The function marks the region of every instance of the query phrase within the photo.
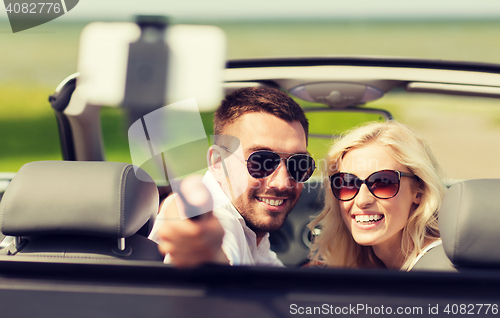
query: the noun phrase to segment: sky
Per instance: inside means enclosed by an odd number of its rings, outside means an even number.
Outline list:
[[[500,0],[421,0],[417,1],[385,0],[285,0],[163,0],[140,0],[136,1],[120,0],[80,0],[73,16],[91,16],[100,15],[109,16],[120,15],[129,16],[138,13],[159,13],[180,18],[235,18],[312,17],[372,17],[431,16],[469,17],[495,15],[500,17]]]
[[[404,18],[408,17],[419,18],[463,18],[500,17],[500,0],[421,0],[417,1],[387,0],[285,0],[125,0],[80,0],[77,6],[62,18],[66,20],[83,19],[89,19],[93,20],[102,18],[121,19],[127,19],[137,14],[159,14],[181,19],[260,19],[309,17],[322,18]],[[5,18],[6,14],[5,10],[0,10],[0,17]]]

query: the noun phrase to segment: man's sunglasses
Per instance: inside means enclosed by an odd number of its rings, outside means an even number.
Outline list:
[[[370,192],[377,198],[382,199],[388,199],[396,196],[399,191],[401,177],[406,177],[419,178],[415,175],[395,170],[382,170],[373,173],[364,180],[359,178],[354,174],[342,172],[337,173],[329,177],[332,191],[336,198],[341,201],[348,201],[354,199],[359,192],[361,185],[365,184]]]
[[[259,150],[250,154],[247,160],[237,157],[241,160],[246,162],[248,173],[254,178],[261,179],[271,175],[279,166],[282,160],[285,160],[287,171],[294,180],[301,183],[307,181],[312,175],[315,169],[315,162],[313,158],[306,154],[292,154],[287,158],[281,158],[279,154],[272,151],[264,150]],[[232,153],[230,150],[223,146],[219,146],[227,151]]]

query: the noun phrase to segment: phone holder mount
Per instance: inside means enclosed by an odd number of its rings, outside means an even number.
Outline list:
[[[122,104],[124,108],[128,110],[130,123],[159,108],[165,106],[168,68],[169,49],[168,45],[165,41],[165,33],[168,26],[167,18],[163,16],[136,16],[136,22],[142,31],[140,37],[136,42],[130,43],[127,70],[124,99]]]

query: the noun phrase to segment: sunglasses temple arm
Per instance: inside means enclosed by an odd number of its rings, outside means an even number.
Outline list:
[[[233,190],[229,176],[227,170],[226,166],[223,159],[221,157],[221,161],[223,169],[226,179],[229,189],[231,197],[231,201],[233,202],[235,198]]]

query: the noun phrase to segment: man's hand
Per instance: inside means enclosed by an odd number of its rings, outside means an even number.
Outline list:
[[[181,200],[170,200],[162,204],[161,208],[165,214],[166,218],[162,227],[157,233],[159,241],[159,250],[164,254],[169,254],[171,260],[171,264],[178,267],[193,267],[208,263],[230,264],[222,249],[222,239],[224,235],[224,230],[217,219],[211,211],[202,214],[195,219],[197,220],[187,219],[181,220],[180,215],[184,215],[184,206]],[[198,179],[184,180],[181,189],[186,200],[192,205],[201,207],[211,203],[211,198],[208,191]]]

